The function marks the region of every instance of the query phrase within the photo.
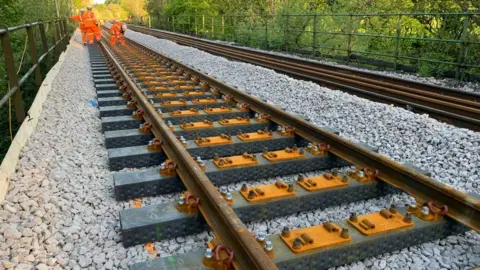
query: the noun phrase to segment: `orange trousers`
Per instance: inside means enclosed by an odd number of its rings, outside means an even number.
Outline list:
[[[125,43],[125,41],[123,37],[123,34],[119,33],[116,33],[111,35],[110,44],[112,45],[116,45],[118,39],[123,46]]]

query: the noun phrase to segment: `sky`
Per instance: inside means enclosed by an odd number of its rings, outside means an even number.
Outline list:
[[[97,4],[102,4],[106,1],[104,0],[94,0],[94,3]]]

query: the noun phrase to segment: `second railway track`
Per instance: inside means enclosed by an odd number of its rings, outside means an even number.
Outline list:
[[[345,91],[372,100],[408,108],[419,113],[427,113],[432,117],[444,122],[474,130],[480,130],[480,94],[471,92],[460,91],[450,88],[426,84],[417,82],[358,70],[339,67],[301,59],[244,48],[232,46],[179,34],[136,26],[130,26],[133,30],[146,34],[175,41],[179,44],[194,47],[218,55],[232,59],[250,63],[273,69],[279,72],[303,79],[310,80],[334,89]]]
[[[198,269],[202,262],[205,268],[222,269],[225,265],[239,269],[321,269],[343,264],[465,231],[466,226],[479,230],[479,200],[443,185],[413,169],[392,161],[363,146],[349,142],[331,131],[319,128],[310,123],[215,80],[180,63],[158,54],[128,39],[127,45],[111,47],[101,43],[100,50],[91,48],[92,71],[95,80],[111,169],[155,167],[128,172],[117,172],[114,176],[116,200],[133,199],[187,190],[177,202],[123,210],[119,215],[124,246],[129,246],[196,233],[211,228],[216,236],[207,249],[134,265],[133,269]],[[367,216],[353,216],[348,220],[332,221],[311,228],[295,230],[285,229],[281,235],[264,236],[261,232],[253,236],[242,223],[396,193],[401,190],[405,191],[416,198],[418,206],[403,208],[393,206]],[[315,177],[300,177],[294,182],[279,181],[263,186],[245,186],[240,190],[224,189],[227,183],[322,170],[330,171]],[[335,169],[351,164],[356,165],[356,170],[343,174]]]

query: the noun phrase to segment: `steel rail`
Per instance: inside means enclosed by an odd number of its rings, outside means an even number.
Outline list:
[[[420,111],[429,113],[436,118],[440,120],[476,130],[480,130],[480,94],[453,90],[448,88],[433,86],[385,76],[380,76],[367,72],[362,72],[334,67],[335,71],[318,68],[327,65],[260,52],[225,45],[193,38],[183,37],[179,35],[142,28],[138,28],[142,32],[150,33],[155,36],[163,37],[167,36],[183,44],[195,47],[217,54],[267,67],[289,74],[339,88],[348,92],[383,102],[395,103],[399,105],[412,107]],[[369,74],[366,78],[359,76]],[[336,70],[344,70],[339,72]]]
[[[357,166],[373,168],[379,171],[379,179],[406,192],[416,198],[417,202],[424,203],[432,201],[441,205],[447,205],[449,209],[447,215],[457,221],[475,230],[480,232],[480,199],[452,188],[386,157],[369,150],[331,132],[290,114],[280,109],[246,93],[233,88],[224,83],[220,82],[177,61],[160,54],[137,42],[127,39],[128,42],[142,49],[152,55],[166,59],[178,67],[187,70],[202,80],[207,81],[211,87],[218,87],[223,93],[232,95],[237,101],[248,103],[254,111],[271,115],[273,121],[282,125],[295,127],[296,133],[300,136],[313,142],[323,142],[329,144],[331,153]]]
[[[199,209],[207,223],[221,241],[235,252],[235,258],[238,265],[239,269],[277,269],[275,265],[245,226],[224,199],[202,170],[189,154],[157,113],[155,108],[144,97],[141,91],[115,58],[113,52],[105,45],[105,41],[100,42],[101,47],[119,72],[131,91],[138,105],[144,112],[144,116],[145,120],[152,124],[152,133],[163,142],[162,147],[168,157],[176,162],[177,166],[177,173],[189,192],[200,198],[200,204]]]
[[[261,51],[250,48],[230,45],[181,34],[138,26],[133,25],[129,27],[133,30],[141,32],[144,31],[152,33],[156,35],[167,35],[171,37],[180,38],[191,40],[204,44],[219,47],[223,49],[241,52],[246,52],[261,56],[273,57],[284,62],[287,62],[297,64],[309,65],[309,68],[324,68],[321,70],[327,72],[332,71],[341,72],[345,75],[353,75],[355,76],[350,78],[360,79],[358,80],[371,79],[380,80],[380,83],[387,82],[389,86],[407,90],[407,89],[401,87],[410,86],[413,88],[418,88],[427,92],[435,92],[443,95],[461,98],[464,100],[471,100],[480,101],[480,94],[473,92],[462,91],[451,88],[424,83],[401,78],[394,77],[377,73],[345,67],[341,67],[330,64],[314,61],[307,59],[295,58],[290,56],[272,53],[265,51]]]

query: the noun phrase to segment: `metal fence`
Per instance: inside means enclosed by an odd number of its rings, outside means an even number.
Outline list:
[[[201,37],[232,42],[241,45],[304,55],[314,58],[329,58],[350,64],[354,63],[398,70],[451,77],[461,80],[468,79],[478,79],[480,75],[480,17],[480,13],[413,13],[391,14],[298,14],[209,16],[203,15],[191,16],[151,17],[151,25],[156,28]]]
[[[5,29],[0,29],[0,37],[5,66],[8,79],[9,90],[0,101],[0,108],[6,105],[9,99],[13,99],[14,108],[17,124],[22,123],[26,116],[25,109],[25,105],[22,99],[21,87],[33,74],[36,88],[40,88],[42,81],[41,63],[45,62],[48,71],[53,66],[53,62],[56,62],[62,51],[65,50],[69,40],[69,34],[67,28],[67,23],[66,19],[58,19],[53,21],[45,22],[41,21],[13,27]],[[28,70],[20,79],[18,77],[11,37],[11,33],[25,29],[29,51],[29,58],[32,66]],[[39,56],[38,47],[39,41],[41,44],[41,55]],[[49,31],[45,30],[47,26]]]

